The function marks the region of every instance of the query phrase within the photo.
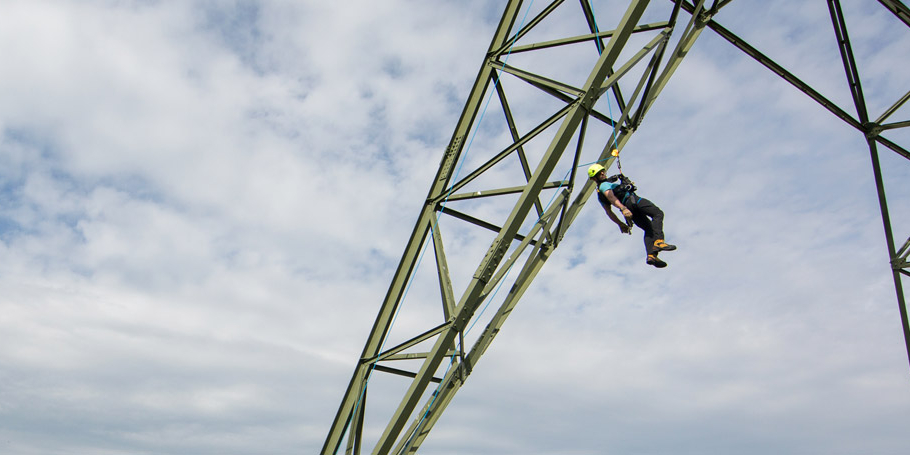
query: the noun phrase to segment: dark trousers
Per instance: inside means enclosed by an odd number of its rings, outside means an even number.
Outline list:
[[[654,241],[664,239],[663,226],[663,222],[664,214],[660,208],[655,205],[648,199],[642,198],[636,202],[630,200],[626,207],[632,212],[634,224],[644,230],[644,243],[647,254],[655,254],[661,250],[654,246]]]

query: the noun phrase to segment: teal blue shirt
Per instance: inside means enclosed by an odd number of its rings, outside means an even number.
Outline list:
[[[608,190],[612,190],[620,185],[614,182],[609,182],[605,181],[600,183],[599,188],[599,192],[602,193]],[[629,197],[634,195],[634,193],[628,193],[622,196],[621,203],[625,205]],[[636,196],[637,200],[634,202],[638,203],[636,202],[641,198]],[[619,195],[614,192],[614,195]]]

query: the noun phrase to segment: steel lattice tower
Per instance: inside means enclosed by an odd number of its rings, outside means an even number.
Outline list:
[[[346,436],[345,453],[361,454],[370,401],[367,391],[370,380],[380,374],[397,376],[409,384],[395,407],[384,414],[390,416],[372,451],[374,455],[415,453],[485,351],[593,192],[590,182],[576,187],[576,170],[585,163],[600,162],[608,169],[614,162],[613,150],[621,151],[699,36],[708,27],[865,136],[869,148],[907,350],[910,357],[910,331],[901,277],[910,276],[910,237],[899,247],[895,242],[879,159],[879,146],[910,160],[909,150],[884,137],[889,130],[910,126],[910,121],[888,120],[910,97],[910,91],[873,119],[867,108],[839,0],[826,0],[856,112],[852,115],[715,21],[715,15],[733,0],[655,2],[631,0],[624,10],[594,13],[590,1],[550,1],[535,17],[526,17],[521,0],[508,1],[406,247],[322,449],[322,455],[338,454]],[[439,295],[437,319],[410,336],[389,346],[390,330],[410,286],[418,279],[431,281]],[[475,269],[457,277],[446,256],[446,246],[458,241],[455,237],[474,229],[493,238],[487,250],[478,254]],[[535,70],[533,65],[563,51],[590,69],[584,79],[558,79]],[[485,137],[477,122],[487,113],[487,100],[502,122],[509,138]],[[577,14],[578,30],[547,30],[548,18],[557,14]],[[910,27],[910,10],[900,0],[879,0],[880,4]],[[467,336],[485,308],[493,302],[499,307],[479,335]],[[429,249],[436,264],[432,276],[416,276],[415,269]],[[459,280],[466,285],[459,296],[452,282]]]

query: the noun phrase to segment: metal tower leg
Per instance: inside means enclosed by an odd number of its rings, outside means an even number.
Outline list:
[[[907,257],[907,245],[896,251],[877,148],[880,144],[910,161],[910,151],[882,136],[883,132],[893,129],[910,127],[910,121],[884,123],[888,118],[910,99],[910,91],[899,99],[876,120],[870,121],[860,82],[858,69],[850,46],[843,14],[838,0],[828,0],[829,9],[849,85],[857,112],[856,118],[749,44],[710,18],[719,7],[727,3],[718,1],[709,9],[701,13],[705,18],[707,27],[814,100],[844,122],[864,134],[869,145],[875,181],[884,227],[906,347],[910,360],[910,326],[906,301],[901,280],[903,275],[909,276]],[[900,0],[879,0],[879,2],[905,24],[910,26],[910,10]],[[693,15],[699,14],[691,4],[684,0],[671,0]]]
[[[908,358],[910,361],[910,325],[901,280],[901,273],[905,262],[899,258],[895,245],[885,192],[884,185],[876,143],[876,137],[880,130],[879,124],[870,122],[868,111],[863,92],[858,70],[850,42],[842,9],[839,0],[827,0],[846,75],[862,129],[865,133],[870,152],[877,192],[885,233],[887,246],[897,298]],[[899,2],[893,2],[893,7],[902,6]]]
[[[509,1],[489,48],[489,56],[482,65],[469,98],[464,108],[427,198],[427,203],[422,209],[372,329],[322,450],[322,455],[335,454],[355,412],[362,412],[363,399],[367,382],[375,367],[375,361],[381,350],[405,290],[407,282],[415,267],[422,245],[436,221],[436,207],[430,201],[443,192],[453,175],[454,167],[464,146],[464,141],[478,113],[483,95],[492,79],[494,67],[489,64],[496,50],[506,45],[508,32],[512,29],[522,1]],[[351,434],[352,439],[359,440],[362,434],[358,431]]]
[[[364,412],[366,387],[372,373],[387,372],[410,379],[410,384],[374,447],[373,454],[414,453],[471,372],[592,193],[594,187],[587,179],[574,200],[576,169],[585,161],[602,161],[608,168],[613,159],[610,153],[614,147],[621,150],[675,68],[705,23],[694,16],[688,25],[687,37],[663,68],[661,63],[680,8],[679,4],[667,4],[669,20],[655,24],[638,24],[650,2],[643,0],[631,0],[614,30],[600,31],[588,0],[581,0],[579,14],[583,14],[589,28],[580,34],[542,43],[523,44],[522,40],[530,29],[545,21],[552,12],[565,6],[562,0],[553,1],[516,31],[515,26],[523,2],[514,0],[508,3],[407,246],[324,445],[322,455],[335,454],[348,433],[347,453],[359,453],[368,414]],[[397,311],[426,241],[433,243],[444,321],[391,348],[384,347]],[[439,219],[445,215],[497,233],[458,300],[453,289]],[[497,93],[513,143],[458,181],[455,171],[485,94]],[[510,55],[588,42],[595,63],[583,86],[577,88],[507,63],[502,59]],[[560,102],[564,105],[522,136],[499,78],[504,77],[527,84]],[[500,165],[511,155],[517,155],[525,186],[458,193],[483,173]],[[521,260],[525,261],[498,310],[467,354],[465,332],[475,321],[476,312],[506,280],[510,270]],[[449,207],[447,203],[502,196],[518,197],[501,226]],[[537,163],[531,163],[524,150],[544,131],[555,129],[554,135]],[[621,107],[618,122],[596,109],[600,97],[611,92]],[[625,62],[619,57],[635,33],[648,33],[654,36]],[[592,121],[608,126],[612,133],[585,149],[585,138]],[[404,359],[421,362],[418,370],[411,373],[379,363]],[[618,83],[631,77],[636,85],[629,100],[622,99]],[[567,177],[554,179],[557,165],[564,162],[563,156],[571,158],[571,171]],[[545,207],[540,198],[544,191],[553,193],[552,202]],[[427,352],[410,352],[417,346],[433,343]],[[434,376],[448,363],[444,378]],[[427,391],[432,382],[440,383],[434,392]],[[700,12],[704,2],[700,0],[695,7]],[[575,141],[574,154],[566,152]],[[636,79],[635,69],[644,69]],[[426,401],[418,412],[418,402]]]
[[[909,275],[910,238],[900,249],[895,248],[877,150],[878,143],[909,159],[909,151],[881,136],[885,130],[910,126],[910,122],[882,123],[910,98],[909,92],[873,123],[869,120],[839,1],[828,2],[859,119],[856,119],[744,41],[714,22],[712,16],[732,0],[713,0],[709,9],[701,1],[672,0],[665,23],[639,24],[649,1],[631,0],[615,30],[599,30],[590,0],[579,0],[587,30],[544,42],[525,43],[529,31],[567,4],[562,0],[552,0],[534,17],[516,27],[522,8],[522,0],[509,0],[412,233],[322,449],[322,455],[336,454],[347,434],[346,454],[360,454],[365,428],[377,433],[379,428],[366,420],[366,388],[373,373],[389,373],[411,380],[372,451],[375,455],[415,453],[474,368],[593,192],[590,180],[576,189],[576,172],[581,163],[596,161],[612,165],[611,150],[622,149],[706,25],[865,135],[868,141],[909,357],[910,329],[900,276]],[[384,347],[423,251],[431,243],[434,249],[443,320],[393,347]],[[440,224],[443,216],[496,233],[460,297],[456,297]],[[510,55],[570,46],[585,42],[595,50],[593,68],[581,88],[506,62]],[[475,130],[485,95],[496,93],[512,143],[462,178],[457,175],[470,133]],[[501,78],[508,78],[532,87],[561,105],[522,135]],[[510,270],[523,259],[524,263],[491,321],[468,350],[466,333],[479,318],[477,311],[507,280]],[[502,167],[513,156],[517,158],[524,185],[462,192],[490,169]],[[506,198],[510,207],[501,225],[451,207],[450,203]],[[664,65],[664,55],[681,8],[692,15],[683,34]],[[639,32],[653,35],[640,50],[621,63],[620,58],[631,37]],[[618,121],[598,111],[598,100],[612,97],[620,109]],[[594,153],[585,144],[592,125],[608,126],[611,132],[608,138],[594,139]],[[536,141],[543,132],[557,129],[539,160],[534,163],[527,150],[545,148]],[[878,0],[907,24],[907,7],[897,0]],[[420,362],[418,371],[406,371],[386,364],[400,359]],[[553,172],[566,156],[572,167],[565,178]],[[631,79],[636,86],[626,100],[619,82]],[[545,206],[540,198],[544,192],[552,193],[551,203]],[[428,351],[414,352],[418,347],[431,345]],[[442,377],[435,377],[447,361]],[[637,78],[633,70],[645,68]],[[574,153],[566,152],[575,141]],[[439,384],[430,392],[430,383]]]

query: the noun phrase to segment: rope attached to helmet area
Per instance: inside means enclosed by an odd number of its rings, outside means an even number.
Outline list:
[[[598,164],[609,161],[614,157],[620,174],[622,174],[621,162],[619,156],[618,138],[617,131],[617,126],[613,119],[612,106],[612,101],[608,98],[608,103],[609,117],[612,130],[610,141],[612,144],[611,156],[589,163],[578,166],[579,168],[593,164]],[[585,0],[592,17],[592,24],[595,35],[595,41],[598,53],[601,56],[604,50],[602,46],[594,8],[590,0]],[[604,167],[608,168],[609,164]]]

